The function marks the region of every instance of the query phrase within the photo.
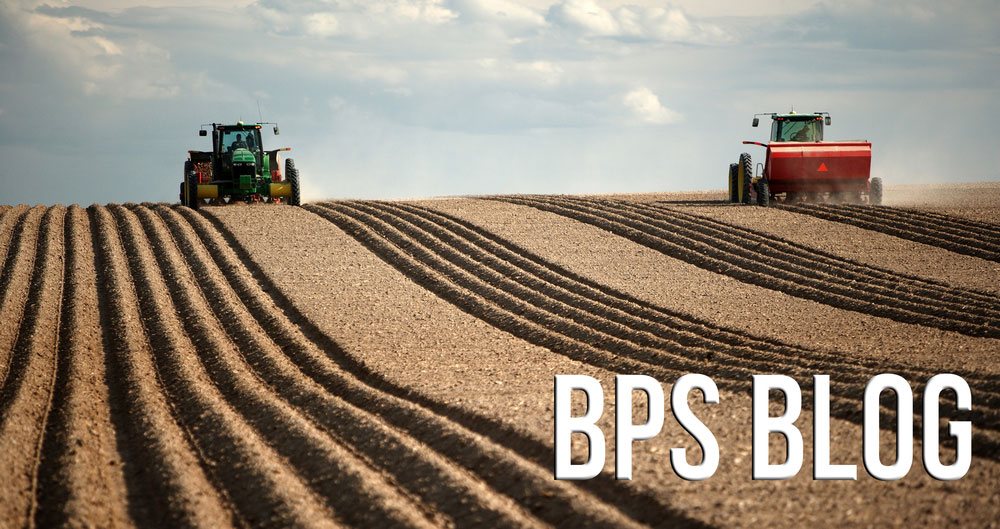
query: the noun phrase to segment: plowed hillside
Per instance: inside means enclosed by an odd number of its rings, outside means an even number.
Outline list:
[[[507,196],[409,201],[335,201],[293,207],[237,206],[190,209],[168,204],[50,207],[0,206],[0,527],[249,527],[555,527],[947,526],[996,527],[1000,510],[1000,186],[946,188],[949,203],[926,204],[922,193],[903,188],[889,207],[824,206],[761,208],[725,204],[720,193],[593,196]],[[701,446],[667,413],[661,433],[633,445],[633,480],[614,480],[614,375],[646,373],[666,388],[686,372],[707,374],[720,387],[720,404],[704,404],[696,391],[688,403],[719,441],[720,468],[708,481],[686,482],[670,469],[670,448],[687,448],[689,462],[701,461]],[[553,377],[556,373],[590,375],[605,387],[605,412],[598,423],[607,435],[608,456],[602,474],[589,481],[553,480]],[[805,438],[805,462],[796,477],[782,481],[751,480],[751,376],[782,373],[799,381],[804,409],[796,424]],[[900,374],[914,389],[914,463],[906,478],[886,483],[869,477],[862,464],[862,399],[868,379],[880,373]],[[922,388],[929,376],[955,372],[972,386],[972,411],[956,412],[949,393],[940,408],[945,418],[973,421],[973,459],[968,475],[955,482],[936,481],[921,466]],[[831,461],[858,466],[858,481],[813,481],[813,374],[831,375]],[[885,464],[895,457],[896,400],[883,396],[880,444]],[[771,435],[772,462],[783,461],[784,439]],[[637,393],[631,406],[637,421],[646,416],[646,401]],[[586,457],[586,437],[575,435],[574,454]],[[942,460],[955,458],[954,444],[945,441]]]

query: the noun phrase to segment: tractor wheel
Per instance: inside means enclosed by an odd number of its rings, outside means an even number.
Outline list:
[[[291,195],[289,198],[289,204],[293,206],[301,206],[300,193],[300,183],[299,174],[294,164],[294,159],[288,158],[285,162],[285,178],[291,186]]]
[[[182,206],[189,206],[189,203],[187,189],[189,181],[189,176],[193,171],[193,163],[189,160],[184,161],[184,167],[182,179],[180,186],[180,202]]]
[[[193,162],[187,159],[184,165],[184,178],[181,185],[181,205],[197,209],[199,202],[197,198],[197,191],[198,179],[197,174],[194,169]]]
[[[741,153],[739,160],[739,169],[741,169],[743,174],[742,191],[742,203],[748,206],[751,202],[751,182],[753,175],[753,167],[751,157],[749,153]]]
[[[869,205],[881,205],[883,197],[883,187],[881,178],[875,177],[870,179],[869,200]]]
[[[187,206],[193,209],[197,210],[201,201],[197,198],[198,188],[198,178],[196,174],[192,172],[187,176],[188,192],[188,202]]]
[[[739,202],[738,175],[738,166],[737,162],[729,165],[729,180],[730,202],[735,203]]]
[[[764,207],[769,207],[770,203],[770,196],[769,185],[766,179],[760,179],[757,184],[757,205]]]

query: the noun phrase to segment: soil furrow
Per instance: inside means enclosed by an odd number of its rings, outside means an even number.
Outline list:
[[[471,274],[434,256],[377,219],[341,204],[327,203],[313,210],[332,221],[417,282],[466,311],[511,334],[569,357],[609,370],[647,373],[659,379],[669,379],[704,367],[701,359],[688,358],[678,354],[668,355],[661,351],[642,346],[575,322],[554,310],[550,312],[493,287],[491,283],[477,279]],[[718,366],[713,374],[723,379],[720,388],[736,391],[747,391],[750,370],[737,366]],[[849,415],[858,416],[858,408],[848,401],[834,410],[841,410],[846,406],[851,408]]]
[[[351,453],[340,459],[357,458],[379,471],[386,483],[396,486],[415,502],[406,508],[417,513],[421,512],[436,525],[465,524],[469,523],[511,527],[536,525],[509,500],[498,499],[480,482],[436,454],[428,447],[386,424],[370,413],[355,407],[327,392],[313,380],[304,375],[264,331],[233,291],[203,246],[175,212],[162,207],[158,212],[170,225],[171,231],[191,269],[215,270],[203,279],[203,290],[217,315],[228,314],[222,322],[231,338],[238,343],[247,363],[244,369],[253,371],[269,389],[307,416]],[[354,490],[354,494],[345,498],[343,508],[352,514],[361,513],[366,505],[376,508],[405,502],[373,496],[359,501],[364,489],[355,484],[332,482],[328,492],[335,495],[341,490]],[[373,525],[370,518],[353,521],[359,525]],[[410,520],[407,525],[417,525],[421,520]],[[440,516],[445,513],[452,521]],[[334,460],[330,466],[340,465]]]
[[[25,206],[19,206],[16,208],[9,208],[0,218],[0,263],[6,265],[12,239],[18,227],[23,225],[23,220],[24,216],[29,209]],[[4,273],[7,273],[6,266],[3,266]]]
[[[707,358],[711,364],[726,363],[728,358],[743,359],[751,360],[745,364],[761,372],[782,372],[790,375],[801,370],[808,372],[842,372],[837,382],[858,385],[848,396],[859,399],[868,379],[882,371],[908,375],[912,379],[928,379],[929,372],[888,364],[858,366],[855,362],[845,360],[842,353],[821,353],[788,346],[776,346],[749,337],[742,340],[717,341],[714,330],[694,327],[692,332],[680,331],[678,327],[692,327],[678,318],[665,318],[663,313],[645,310],[624,299],[605,295],[585,285],[566,278],[506,250],[502,247],[454,224],[449,225],[441,219],[434,219],[431,212],[392,203],[369,203],[372,207],[401,216],[472,258],[476,264],[465,268],[471,272],[480,265],[484,265],[507,277],[547,296],[635,330],[649,333],[684,347],[683,353]],[[977,403],[985,403],[989,408],[1000,409],[1000,400],[995,392],[995,381],[990,385],[977,387]],[[496,280],[480,275],[484,279],[497,286]],[[420,218],[406,212],[416,210]],[[708,351],[701,356],[699,349]],[[443,231],[444,226],[453,231]]]
[[[1000,239],[998,233],[1000,226],[972,227],[954,222],[952,217],[940,214],[930,218],[919,210],[910,210],[883,206],[869,207],[857,205],[830,205],[833,210],[843,210],[849,213],[876,219],[884,219],[907,226],[911,226],[936,232],[948,233],[955,238],[973,246],[980,246],[995,251],[1000,250]]]
[[[58,362],[51,415],[45,435],[37,486],[34,525],[47,527],[92,524],[99,527],[125,527],[131,525],[127,510],[125,480],[115,450],[114,428],[109,415],[109,399],[102,355],[93,250],[86,211],[76,205],[69,207],[65,222],[64,237],[66,251],[61,323],[59,331]]]
[[[234,287],[268,333],[276,337],[284,350],[301,369],[329,391],[363,409],[379,409],[380,417],[486,481],[492,488],[512,498],[536,516],[554,525],[623,526],[634,525],[621,512],[650,525],[677,524],[700,525],[676,512],[660,498],[652,497],[606,481],[596,480],[580,484],[583,488],[551,479],[551,448],[524,437],[498,423],[428,399],[392,384],[358,364],[303,317],[257,268],[253,276],[264,284],[270,298],[263,299],[237,282]],[[197,216],[181,209],[206,244],[215,259],[221,259],[220,268],[239,267],[241,260],[252,265],[252,260],[229,233],[226,239],[228,244],[210,241],[215,231],[201,225]],[[223,235],[227,235],[223,226],[207,210],[203,212]],[[283,325],[284,316],[272,308],[276,302],[281,311],[292,316],[293,321]],[[592,496],[590,492],[619,506],[620,512]],[[229,247],[237,251],[241,258],[226,255]],[[473,427],[479,434],[466,430],[466,425]]]
[[[690,358],[681,355],[665,356],[662,350],[637,345],[627,339],[568,320],[566,315],[559,308],[546,313],[546,303],[535,300],[540,306],[522,302],[516,297],[500,291],[493,286],[500,278],[494,277],[492,282],[469,279],[472,274],[434,257],[414,242],[403,237],[395,229],[367,214],[348,207],[348,203],[325,203],[317,212],[337,223],[327,212],[339,212],[367,225],[363,228],[379,235],[407,253],[406,258],[388,248],[370,247],[395,267],[398,263],[390,259],[401,259],[404,263],[412,258],[419,263],[414,265],[404,264],[402,270],[410,276],[411,267],[427,267],[467,292],[456,295],[447,288],[441,288],[430,281],[428,287],[449,301],[473,294],[481,297],[496,308],[513,316],[519,321],[512,325],[506,318],[498,321],[482,317],[485,311],[462,308],[494,325],[526,340],[539,339],[528,329],[532,327],[545,329],[547,335],[536,343],[558,352],[568,352],[565,347],[565,339],[576,341],[591,348],[582,358],[572,357],[608,369],[606,354],[615,358],[614,362],[628,361],[644,367],[646,373],[662,379],[665,375],[671,378],[678,373],[703,371],[705,360],[716,363],[711,375],[724,381],[718,386],[734,391],[746,391],[749,378],[755,371],[742,366],[720,365],[715,355]],[[834,397],[831,403],[831,415],[858,423],[861,419],[861,397],[864,391],[864,383],[858,383],[852,386],[838,385],[849,397],[843,398]],[[982,446],[981,456],[993,458],[997,456],[997,444],[988,434],[977,436],[977,446]],[[980,424],[986,428],[1000,429],[1000,423],[994,410],[979,410],[975,412]],[[882,413],[887,424],[891,424],[894,413],[886,407]],[[804,388],[808,386],[808,379],[797,370],[790,375],[797,376]],[[414,280],[424,285],[422,274],[417,274]],[[375,237],[370,236],[365,238],[377,244]],[[354,235],[347,225],[341,228]],[[777,366],[782,371],[788,372],[789,368]]]
[[[474,224],[439,210],[413,204],[391,203],[391,205],[419,214],[465,237],[477,245],[563,288],[636,316],[689,334],[732,346],[746,346],[794,358],[804,358],[824,362],[832,359],[841,360],[844,353],[836,352],[828,353],[789,344],[773,339],[719,326],[689,315],[662,307],[593,281],[554,263],[549,262],[525,249]],[[1000,392],[1000,383],[992,377],[986,377],[971,373],[966,374],[983,390],[995,393]],[[862,358],[852,358],[852,367],[881,372],[887,364]],[[914,378],[929,378],[935,371],[908,366],[904,371]]]
[[[30,285],[35,268],[35,263],[38,240],[38,232],[42,216],[46,213],[47,209],[42,207],[34,207],[19,219],[14,229],[10,250],[0,275],[0,321],[5,322],[0,327],[0,379],[0,385],[4,384],[12,365],[15,344],[18,340],[22,320],[31,294]]]
[[[405,264],[419,267],[438,275],[461,290],[463,295],[479,297],[496,309],[515,316],[525,324],[541,329],[548,339],[570,339],[615,357],[627,356],[629,360],[675,373],[691,372],[701,366],[695,359],[683,357],[675,351],[665,352],[634,344],[609,333],[609,329],[599,330],[572,320],[566,312],[578,313],[564,305],[560,306],[549,303],[540,307],[499,289],[490,282],[480,279],[473,274],[438,257],[415,241],[393,227],[372,216],[345,203],[323,203],[321,207],[350,217],[406,255]],[[743,371],[736,368],[729,368],[719,372],[729,380],[736,380]],[[581,316],[589,323],[601,325],[597,319]],[[528,293],[523,288],[520,293]],[[493,279],[500,279],[498,274]]]
[[[581,284],[574,288],[571,282],[563,292],[552,289],[543,282],[530,281],[532,271],[515,268],[490,258],[488,254],[465,247],[473,258],[464,267],[468,272],[478,276],[491,285],[501,288],[505,280],[501,277],[484,275],[480,269],[484,265],[541,293],[587,311],[599,318],[606,318],[633,329],[642,330],[682,344],[686,347],[680,354],[693,357],[712,367],[706,371],[714,377],[719,366],[726,366],[745,371],[744,377],[732,380],[737,381],[748,378],[753,373],[768,372],[785,374],[806,381],[810,373],[839,373],[832,386],[833,397],[844,401],[835,400],[834,404],[840,406],[840,417],[849,418],[857,412],[868,380],[874,375],[885,372],[897,373],[915,381],[925,381],[932,373],[886,362],[867,366],[858,364],[841,353],[829,353],[821,356],[815,352],[792,348],[776,348],[761,342],[723,344],[696,334],[678,339],[671,327],[646,318],[625,316],[620,300],[604,298],[596,305],[581,302],[576,293],[587,293],[588,287]],[[1000,431],[1000,400],[996,392],[996,382],[959,370],[951,370],[969,380],[976,381],[975,387],[976,409],[968,415],[980,429]],[[615,332],[612,328],[611,333],[636,345],[657,348],[663,345],[631,338],[627,333]],[[518,296],[544,309],[548,304],[535,295],[510,291],[512,295]],[[405,205],[389,203],[371,203],[372,207],[385,211],[408,209]],[[434,232],[440,239],[450,239],[447,235],[423,223],[420,228]],[[922,391],[922,382],[916,382],[916,392]],[[517,260],[517,256],[508,254],[503,257]],[[801,353],[806,353],[807,358],[796,358]],[[449,243],[463,246],[452,238]],[[452,263],[461,266],[457,261],[449,258]]]
[[[553,198],[557,202],[566,204],[577,203],[583,207],[600,209],[605,212],[639,220],[665,230],[680,234],[699,244],[700,248],[715,247],[738,259],[765,262],[773,267],[787,272],[786,280],[797,276],[812,281],[829,291],[847,295],[862,291],[876,303],[899,307],[909,311],[935,315],[945,313],[963,321],[1000,328],[1000,298],[994,297],[987,303],[969,304],[971,300],[949,300],[947,295],[924,295],[909,285],[903,286],[897,281],[886,283],[867,275],[857,274],[831,263],[818,261],[814,252],[806,250],[789,251],[780,241],[733,227],[728,231],[706,227],[704,223],[689,221],[665,211],[650,211],[624,202],[593,201],[578,199]]]
[[[215,348],[227,346],[220,340],[210,340],[213,331],[205,328],[203,319],[187,310],[185,315],[172,303],[171,292],[164,282],[165,276],[151,250],[133,213],[120,206],[111,206],[124,244],[139,303],[140,317],[149,335],[157,370],[179,415],[205,459],[206,470],[218,487],[225,488],[233,505],[250,525],[274,523],[311,527],[335,526],[330,514],[304,484],[303,480],[234,407],[213,383],[198,356],[212,356]],[[188,282],[173,289],[197,289],[193,283]],[[168,270],[166,275],[177,272]]]
[[[504,273],[524,283],[528,275],[515,269],[500,267],[505,272],[489,273],[482,267],[491,265],[489,257],[481,254],[475,259],[462,259],[442,246],[439,240],[427,238],[415,230],[394,223],[393,227],[402,230],[427,249],[440,255],[470,275],[477,276],[489,288],[479,289],[447,273],[440,265],[425,259],[417,258],[459,284],[510,310],[506,300],[489,295],[491,287],[509,294],[555,316],[566,318],[601,335],[621,339],[629,345],[613,344],[609,347],[598,340],[588,342],[612,352],[623,353],[646,362],[687,370],[684,362],[695,361],[712,366],[711,375],[725,378],[735,383],[749,379],[753,373],[772,372],[786,374],[805,382],[813,372],[842,372],[844,366],[840,363],[794,365],[802,362],[794,362],[745,347],[720,346],[707,342],[683,347],[669,336],[666,340],[650,339],[657,331],[634,319],[619,320],[620,311],[598,304],[584,302],[582,309],[579,305],[581,298],[569,292],[556,293],[542,282],[523,288],[513,285]],[[868,377],[856,370],[848,370],[848,374],[839,376],[832,386],[833,405],[843,417],[854,416],[858,412],[868,378],[889,368],[884,365],[881,371],[867,373]],[[979,393],[986,403],[971,414],[980,428],[1000,430],[1000,403],[995,395]],[[411,248],[412,241],[394,240],[386,229],[378,226],[371,226],[398,246]],[[672,353],[675,357],[670,360],[649,358],[646,349]],[[513,311],[543,325],[549,325],[544,320],[533,318],[530,311],[521,307]],[[356,208],[365,207],[352,202],[345,202],[340,205]],[[641,330],[631,333],[630,328]],[[562,301],[553,302],[558,296]]]
[[[898,222],[891,222],[884,219],[874,219],[858,216],[855,212],[797,205],[781,205],[780,207],[789,211],[809,215],[831,221],[843,223],[883,233],[901,238],[939,247],[947,250],[996,262],[1000,262],[1000,253],[974,244],[968,244],[968,239],[957,239],[949,234],[931,230],[922,229]]]
[[[225,496],[210,481],[202,465],[205,459],[192,442],[193,432],[183,429],[175,417],[177,412],[165,396],[161,378],[153,361],[149,338],[143,326],[127,258],[110,212],[103,207],[91,206],[90,213],[95,249],[95,266],[99,276],[98,289],[111,404],[111,418],[116,427],[119,452],[122,458],[128,496],[129,513],[138,526],[215,527],[242,525]]]
[[[616,205],[628,206],[674,220],[687,220],[690,226],[712,236],[740,243],[744,241],[761,242],[763,246],[756,246],[754,251],[777,253],[794,256],[793,261],[809,262],[812,267],[849,280],[879,285],[892,291],[902,293],[935,303],[947,302],[948,306],[966,310],[967,305],[973,305],[994,315],[1000,314],[1000,297],[989,293],[961,288],[937,281],[901,274],[851,261],[817,249],[811,248],[744,227],[732,225],[706,217],[676,210],[664,206],[632,205],[622,202],[615,202]]]
[[[988,235],[995,238],[1000,230],[1000,224],[988,222],[979,221],[963,217],[927,210],[886,206],[874,206],[874,210],[890,209],[924,217],[929,220],[939,221],[950,225],[969,228],[974,231]]]
[[[556,287],[543,280],[533,279],[530,274],[463,243],[441,231],[413,219],[406,219],[406,213],[393,213],[398,219],[388,215],[385,204],[367,206],[349,201],[345,206],[358,208],[380,218],[415,240],[425,248],[485,283],[552,314],[564,317],[596,331],[625,340],[638,347],[647,347],[670,353],[685,359],[707,359],[715,363],[741,369],[764,371],[779,365],[789,371],[802,372],[803,367],[778,364],[758,358],[767,354],[747,349],[743,354],[732,354],[732,346],[719,347],[711,342],[680,336],[665,326],[635,318],[618,309],[592,301],[567,289]],[[432,238],[422,231],[433,234]],[[425,263],[434,268],[433,263]]]
[[[4,468],[4,500],[0,506],[0,518],[16,526],[29,526],[32,520],[40,450],[51,405],[51,398],[57,358],[59,319],[61,315],[63,259],[63,225],[65,208],[53,206],[45,211],[37,237],[36,254],[29,288],[33,294],[25,309],[15,345],[11,353],[10,370],[0,390],[0,468]]]
[[[856,206],[819,204],[813,207],[821,210],[842,215],[864,219],[872,222],[881,223],[896,229],[913,232],[927,236],[938,237],[954,242],[960,245],[975,248],[995,254],[1000,253],[1000,245],[996,240],[996,234],[987,232],[970,232],[963,229],[959,229],[937,222],[926,222],[919,215],[907,214],[893,208],[878,209]]]
[[[193,243],[197,236],[187,233],[175,218],[170,221],[172,235],[152,221],[153,213],[141,208],[140,213],[156,246],[165,246],[163,241],[172,236],[179,246],[159,259],[175,262],[167,276],[182,275],[181,255],[188,258],[187,270],[199,270],[197,283],[206,297],[201,304],[196,300],[178,300],[185,312],[216,315],[222,327],[215,332],[215,336],[229,336],[239,351],[229,345],[217,344],[205,348],[225,353],[218,359],[206,363],[212,375],[231,401],[246,413],[261,415],[260,419],[249,419],[261,428],[277,424],[285,431],[264,432],[305,477],[310,486],[326,497],[334,510],[346,523],[357,526],[392,525],[418,526],[427,523],[422,514],[436,525],[445,524],[438,514],[393,486],[391,478],[370,469],[365,455],[342,443],[335,430],[353,428],[351,422],[359,419],[344,412],[342,403],[330,398],[311,380],[301,375],[241,305],[210,258],[204,255],[205,249]],[[360,436],[367,443],[379,436]],[[204,337],[205,342],[218,342],[220,338]],[[409,457],[419,457],[419,450],[413,450]],[[378,453],[374,446],[367,446],[371,453]],[[177,214],[169,211],[164,213],[169,217]],[[349,496],[342,493],[346,490],[353,491]]]
[[[696,242],[650,223],[590,207],[574,205],[562,205],[545,198],[497,197],[498,200],[534,207],[591,224],[709,271],[726,275],[738,280],[843,309],[881,317],[886,317],[905,323],[913,323],[958,332],[972,336],[1000,337],[1000,327],[971,323],[966,315],[953,313],[940,309],[926,313],[926,308],[885,296],[870,295],[861,287],[854,289],[838,287],[792,273],[765,262],[736,256],[723,250]]]
[[[217,314],[224,313],[232,315],[223,322],[227,332],[239,345],[249,365],[272,390],[307,415],[353,454],[381,472],[385,480],[404,490],[436,525],[446,525],[451,522],[436,520],[443,513],[456,523],[514,527],[539,525],[510,500],[500,497],[483,483],[449,462],[426,445],[385,423],[376,416],[352,405],[325,390],[312,379],[303,374],[265,332],[229,285],[221,272],[205,281],[206,293]],[[173,210],[160,208],[158,212],[169,223],[173,235],[192,269],[219,269],[196,237]],[[351,498],[355,510],[359,510],[355,498]],[[374,505],[387,502],[370,501]]]

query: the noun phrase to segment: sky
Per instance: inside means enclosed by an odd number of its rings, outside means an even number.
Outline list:
[[[767,127],[750,128],[754,112],[828,111],[833,118],[826,139],[867,139],[873,143],[872,174],[889,184],[1000,181],[1000,3],[993,0],[706,1],[482,0],[277,0],[210,2],[164,0],[140,3],[128,0],[0,1],[0,204],[176,201],[187,151],[211,148],[196,131],[207,122],[279,122],[281,134],[264,133],[265,148],[289,147],[301,175],[304,201],[331,198],[395,198],[508,193],[593,193],[725,189],[728,166],[744,150],[761,159],[763,148],[741,145],[742,140],[766,141]]]

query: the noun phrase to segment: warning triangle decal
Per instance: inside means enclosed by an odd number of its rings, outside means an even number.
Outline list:
[[[821,162],[821,164],[819,167],[817,171],[820,172],[827,172],[828,170],[825,164]]]

